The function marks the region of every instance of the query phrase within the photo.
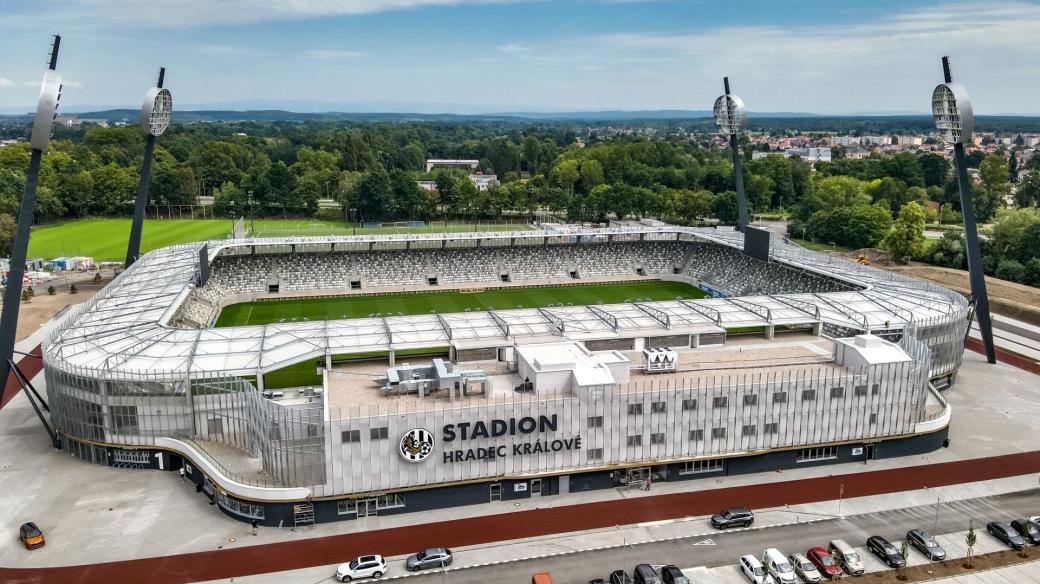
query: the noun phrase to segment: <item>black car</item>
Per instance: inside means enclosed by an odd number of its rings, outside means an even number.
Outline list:
[[[601,578],[597,578],[589,581],[588,584],[607,584],[606,581]]]
[[[662,577],[665,584],[690,584],[689,580],[681,571],[681,570],[674,565],[666,565],[659,569]]]
[[[892,568],[898,568],[903,566],[905,562],[899,550],[890,541],[883,537],[879,536],[873,536],[867,539],[866,548],[887,565]]]
[[[610,574],[609,581],[610,584],[634,584],[632,578],[628,575],[626,571],[622,570],[615,570]]]
[[[1021,535],[1024,540],[1033,545],[1040,545],[1040,527],[1035,522],[1025,519],[1018,519],[1011,522],[1011,526]]]
[[[633,573],[635,584],[662,584],[661,578],[653,568],[648,564],[639,564],[635,566]]]
[[[712,526],[718,529],[726,529],[732,527],[747,527],[753,524],[754,520],[754,514],[749,510],[745,508],[731,508],[714,515],[710,518]]]
[[[1007,523],[997,522],[991,522],[987,524],[987,532],[995,538],[1016,550],[1022,550],[1025,546],[1025,541],[1022,537],[1012,526]]]
[[[941,561],[946,559],[946,553],[943,547],[931,536],[926,534],[923,530],[918,529],[914,529],[907,532],[906,539],[909,545],[918,551],[927,558],[932,561]]]

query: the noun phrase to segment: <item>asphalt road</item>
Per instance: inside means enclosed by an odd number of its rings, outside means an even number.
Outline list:
[[[1040,514],[1040,492],[1029,492],[940,504],[937,525],[935,505],[876,513],[840,519],[821,519],[813,523],[756,529],[719,532],[700,522],[690,522],[691,536],[685,539],[636,545],[484,567],[426,573],[407,582],[438,584],[443,579],[454,584],[485,584],[489,582],[528,582],[532,573],[550,571],[556,584],[584,584],[594,578],[607,578],[610,571],[623,568],[630,573],[636,563],[673,564],[683,568],[699,566],[715,567],[732,564],[744,553],[759,555],[767,547],[778,547],[786,554],[805,551],[815,545],[825,546],[830,539],[843,538],[854,546],[861,546],[870,535],[881,535],[895,541],[903,538],[908,530],[915,528],[938,534],[967,530],[971,519],[981,535],[987,522]],[[710,538],[716,545],[693,545]],[[802,515],[798,520],[815,519]]]

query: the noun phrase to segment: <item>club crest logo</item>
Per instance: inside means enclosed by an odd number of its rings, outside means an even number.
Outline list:
[[[425,461],[432,454],[434,445],[434,438],[431,432],[425,429],[419,428],[415,428],[405,433],[400,440],[399,449],[399,453],[404,460],[417,463]]]

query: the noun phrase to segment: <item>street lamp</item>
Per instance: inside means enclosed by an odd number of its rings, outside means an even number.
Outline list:
[[[123,267],[128,268],[139,258],[144,216],[148,197],[148,192],[155,141],[157,137],[163,134],[169,125],[172,114],[172,95],[168,89],[163,88],[165,68],[161,66],[156,87],[149,90],[143,102],[140,114],[140,124],[146,135],[144,155],[141,167],[138,187],[127,252]]]
[[[937,526],[939,514],[940,496],[938,492],[932,490],[927,486],[923,486],[924,490],[928,491],[936,496],[935,512],[932,532],[933,536],[937,531]]]
[[[714,119],[722,134],[729,137],[734,173],[735,185],[738,197],[738,219],[737,230],[743,232],[748,223],[748,209],[743,179],[742,163],[737,136],[746,128],[747,118],[747,109],[742,99],[735,95],[731,95],[728,77],[724,77],[724,84],[725,93],[716,99],[713,109]]]
[[[945,82],[935,87],[932,96],[932,111],[936,127],[945,142],[953,145],[964,229],[972,296],[988,363],[996,363],[995,352],[986,286],[978,237],[977,228],[965,158],[964,143],[971,139],[974,125],[973,109],[966,91],[961,85],[953,82],[948,57],[943,56],[942,61]]]

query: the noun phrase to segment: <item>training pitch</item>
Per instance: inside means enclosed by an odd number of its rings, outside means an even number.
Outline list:
[[[696,287],[680,282],[654,280],[621,283],[529,288],[522,287],[489,289],[478,292],[440,292],[363,296],[359,295],[310,299],[290,299],[263,301],[229,305],[218,316],[215,327],[223,327],[265,324],[300,320],[315,321],[366,317],[377,314],[383,315],[445,313],[493,309],[536,308],[562,304],[574,306],[617,303],[640,300],[657,301],[680,298],[693,299],[705,297],[706,293]]]

